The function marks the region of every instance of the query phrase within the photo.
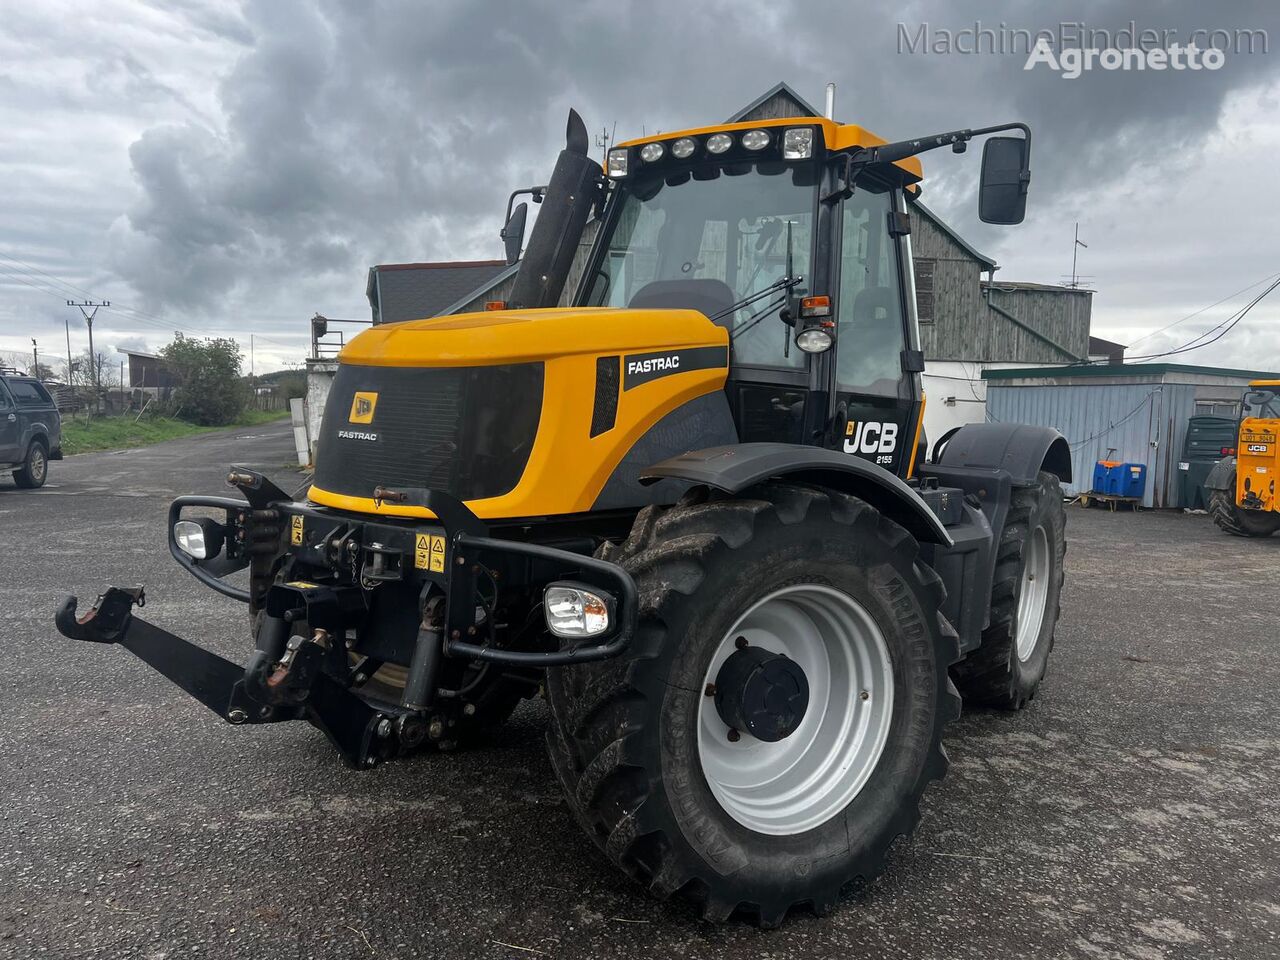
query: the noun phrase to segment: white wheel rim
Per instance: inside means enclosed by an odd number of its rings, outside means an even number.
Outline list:
[[[735,743],[711,696],[702,695],[698,718],[699,761],[706,783],[723,809],[739,823],[761,834],[794,835],[817,827],[843,811],[870,779],[882,756],[891,724],[894,692],[892,662],[882,631],[867,610],[849,595],[822,584],[798,584],[772,592],[746,611],[721,641],[710,662],[703,685],[714,684],[722,665],[737,650],[737,639],[790,658],[803,669],[809,685],[809,702],[801,723],[790,736],[772,743],[759,740],[742,730]]]
[[[1043,526],[1037,526],[1032,532],[1022,573],[1016,616],[1016,652],[1020,661],[1024,662],[1028,660],[1037,646],[1044,619],[1048,596],[1050,553],[1046,531]]]
[[[38,449],[32,452],[31,463],[31,473],[34,480],[43,480],[45,469],[45,459],[43,453]]]

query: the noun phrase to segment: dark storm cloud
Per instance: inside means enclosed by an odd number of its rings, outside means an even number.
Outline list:
[[[1093,72],[1071,82],[1044,68],[1024,71],[1025,56],[900,53],[899,20],[909,29],[958,30],[975,23],[951,5],[908,7],[908,14],[841,3],[567,5],[537,0],[516,6],[469,3],[249,3],[242,19],[253,43],[219,87],[226,128],[216,133],[197,124],[148,131],[129,151],[143,194],[119,236],[118,266],[154,306],[202,307],[216,298],[309,272],[345,276],[351,284],[369,262],[495,254],[496,213],[508,189],[544,178],[570,104],[580,109],[593,131],[617,122],[622,135],[716,120],[781,78],[818,102],[827,79],[840,85],[839,114],[895,137],[1016,117],[1037,129],[1034,203],[1070,202],[1140,161],[1161,168],[1213,128],[1225,94],[1275,69],[1275,58],[1236,55],[1218,72],[1126,74]],[[1230,10],[1188,2],[1165,4],[1141,22],[1188,36],[1195,28],[1273,27],[1274,3],[1238,4]],[[952,215],[971,221],[969,188],[977,164],[928,160],[942,175],[929,190]],[[1130,21],[1129,5],[1093,3],[1077,6],[1071,18],[1114,31]],[[982,24],[1037,29],[1054,26],[1041,4],[1017,4]],[[963,204],[947,197],[947,185],[963,186]]]
[[[619,137],[717,121],[782,79],[820,107],[825,82],[838,83],[837,116],[894,138],[1019,118],[1036,129],[1029,223],[1018,231],[987,230],[973,216],[977,152],[955,159],[943,150],[926,157],[926,198],[979,247],[997,256],[1020,279],[1056,280],[1060,271],[1028,277],[1025,264],[1043,264],[1049,243],[1069,249],[1071,220],[1089,220],[1097,238],[1137,210],[1145,218],[1141,252],[1118,235],[1106,261],[1195,308],[1256,277],[1194,284],[1180,260],[1241,247],[1226,218],[1200,217],[1192,237],[1175,216],[1178,190],[1204,190],[1199,148],[1217,129],[1227,98],[1275,76],[1280,53],[1231,55],[1221,70],[1179,74],[1091,72],[1071,81],[1043,67],[1024,71],[1025,55],[901,53],[899,28],[957,31],[966,27],[1053,28],[1063,14],[1044,3],[878,5],[849,0],[614,3],[257,0],[238,7],[207,0],[127,6],[114,0],[119,29],[101,44],[67,55],[81,19],[30,6],[11,13],[4,52],[45,51],[28,69],[0,70],[0,117],[26,125],[6,149],[16,189],[9,216],[11,250],[32,252],[59,275],[73,263],[84,286],[123,281],[123,289],[103,291],[187,326],[212,324],[284,336],[317,309],[333,314],[363,312],[364,270],[378,262],[500,255],[497,219],[510,189],[543,181],[562,142],[566,110],[577,107],[593,133],[616,125]],[[1179,0],[1134,13],[1118,1],[1073,4],[1068,19],[1114,30],[1136,21],[1186,38],[1194,28],[1265,29],[1280,43],[1280,7],[1260,1],[1213,5]],[[122,141],[110,150],[70,152],[57,139],[87,116]],[[1226,209],[1239,188],[1220,172],[1213,180]],[[1280,124],[1273,108],[1259,123]]]

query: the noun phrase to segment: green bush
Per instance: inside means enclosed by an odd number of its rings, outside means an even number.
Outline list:
[[[201,340],[177,334],[175,339],[161,353],[177,382],[174,398],[179,417],[197,424],[212,426],[229,425],[240,419],[248,402],[249,390],[241,376],[241,356],[235,340],[219,338]]]

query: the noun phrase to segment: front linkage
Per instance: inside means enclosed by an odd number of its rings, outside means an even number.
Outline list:
[[[616,565],[582,554],[529,542],[495,539],[463,503],[433,490],[377,490],[378,499],[422,506],[435,513],[436,521],[376,522],[295,502],[259,473],[234,468],[227,479],[246,499],[180,497],[169,510],[169,550],[182,566],[212,589],[248,604],[255,617],[256,649],[244,668],[134,615],[146,602],[144,587],[109,587],[85,615],[77,617],[78,598],[66,597],[55,615],[56,628],[67,638],[123,646],[233,726],[304,719],[325,733],[350,767],[364,769],[419,746],[429,735],[439,740],[437,701],[459,693],[440,686],[443,662],[454,659],[528,669],[607,659],[624,652],[634,630],[638,601],[632,577]],[[498,604],[496,571],[487,566],[494,557],[521,587],[585,586],[608,599],[609,628],[586,641],[564,643],[557,649],[510,649],[497,643],[493,613]],[[399,703],[360,690],[386,660],[360,650],[358,626],[367,615],[369,593],[385,582],[417,589],[420,620]],[[198,520],[210,557],[196,557],[180,547],[175,532],[186,506],[226,511],[227,524]],[[249,567],[249,589],[235,588],[220,576]],[[492,581],[494,594],[486,600],[478,590],[478,576]],[[301,570],[313,579],[285,579]],[[290,555],[312,565],[290,565]]]

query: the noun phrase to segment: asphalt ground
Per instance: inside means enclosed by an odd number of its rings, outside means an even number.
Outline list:
[[[1041,695],[1020,715],[968,709],[947,737],[951,774],[928,793],[916,837],[899,847],[888,872],[825,919],[795,915],[778,931],[701,924],[683,905],[654,903],[603,860],[570,819],[542,749],[547,709],[531,701],[481,749],[413,758],[360,773],[345,769],[320,733],[300,723],[232,729],[122,650],[67,641],[52,628],[53,609],[68,591],[88,602],[107,584],[148,584],[147,618],[242,662],[248,649],[243,607],[202,588],[167,557],[164,526],[168,498],[181,493],[224,493],[225,466],[235,461],[264,469],[287,489],[296,481],[286,423],[185,439],[142,450],[84,455],[52,464],[48,486],[31,493],[0,479],[0,957],[519,958],[557,957],[1272,958],[1280,956],[1280,685],[1274,584],[1280,575],[1280,538],[1251,542],[1221,535],[1204,516],[1069,509],[1067,579],[1057,645]]]

